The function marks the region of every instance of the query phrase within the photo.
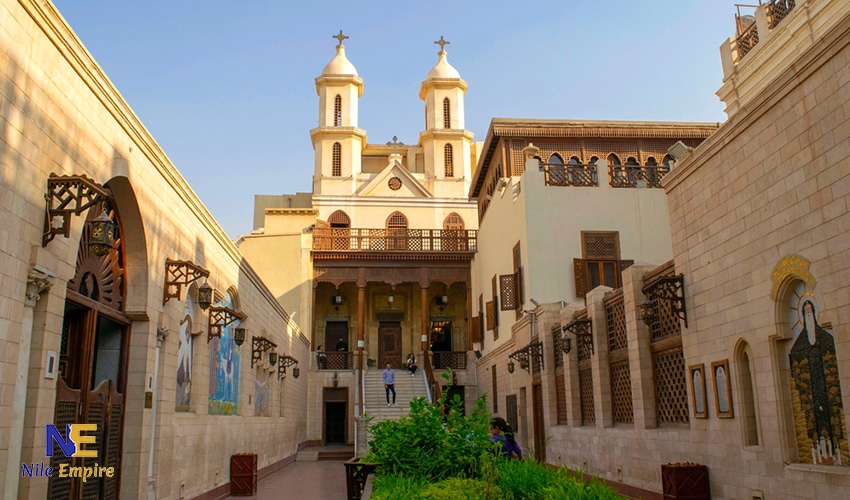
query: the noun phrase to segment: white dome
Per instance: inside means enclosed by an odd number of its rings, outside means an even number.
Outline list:
[[[442,50],[438,53],[439,59],[438,63],[427,73],[426,80],[435,79],[460,79],[460,74],[454,67],[449,64],[446,58],[447,54],[445,50]]]
[[[325,67],[322,72],[322,76],[337,75],[352,75],[357,76],[358,74],[356,69],[350,61],[346,57],[344,47],[343,45],[337,45],[337,54]]]

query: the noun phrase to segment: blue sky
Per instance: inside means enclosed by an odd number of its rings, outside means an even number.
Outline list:
[[[53,0],[59,10],[148,129],[231,238],[252,230],[253,195],[311,191],[314,155],[308,131],[318,123],[318,102],[314,80],[335,54],[335,35],[341,28],[348,36],[345,53],[365,82],[359,106],[359,126],[367,131],[369,143],[386,143],[396,134],[403,143],[414,144],[424,126],[424,103],[418,99],[419,86],[438,59],[435,40],[445,36],[449,61],[469,84],[466,96],[466,128],[483,141],[491,118],[521,118],[724,122],[723,105],[715,95],[722,81],[718,46],[734,32],[734,3],[715,0],[575,1],[532,1],[338,2],[179,0]]]

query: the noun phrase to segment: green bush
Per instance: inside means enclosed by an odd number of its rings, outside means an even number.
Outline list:
[[[396,421],[387,420],[368,426],[373,438],[370,442],[370,452],[364,459],[382,464],[378,469],[378,474],[384,474],[424,478],[433,482],[452,477],[477,477],[479,456],[492,450],[489,431],[489,415],[484,397],[479,398],[471,414],[467,416],[463,413],[460,397],[456,395],[454,399],[447,402],[444,397],[435,405],[430,405],[423,397],[412,400],[409,414]],[[449,372],[443,376],[451,381]],[[440,411],[443,406],[446,412]]]
[[[540,500],[552,497],[545,494],[546,489],[551,487],[556,479],[554,471],[533,460],[522,461],[516,460],[499,460],[497,464],[498,478],[496,483],[505,493],[507,498],[512,498],[534,500]]]

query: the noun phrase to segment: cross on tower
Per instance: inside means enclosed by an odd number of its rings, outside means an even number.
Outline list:
[[[399,146],[404,146],[404,143],[400,142],[398,142],[397,137],[398,136],[393,136],[393,140],[389,142],[386,143],[387,146],[392,146],[393,148],[393,154],[397,154],[397,150]]]
[[[436,44],[440,45],[441,49],[441,51],[444,51],[444,46],[450,44],[450,42],[446,41],[442,35],[441,36],[440,40],[433,42]]]
[[[345,39],[349,39],[350,37],[343,34],[343,30],[340,30],[339,34],[337,35],[332,36],[332,38],[334,38],[338,40],[339,41],[338,46],[342,46],[343,44],[343,40]]]

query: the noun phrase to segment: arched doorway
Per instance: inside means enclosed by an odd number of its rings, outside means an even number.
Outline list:
[[[86,436],[94,437],[94,443],[86,444],[86,449],[96,452],[94,457],[68,457],[54,440],[51,466],[55,472],[49,481],[49,498],[62,499],[96,498],[110,499],[119,497],[121,453],[129,345],[130,322],[124,313],[126,288],[126,261],[120,221],[112,203],[104,202],[103,207],[117,225],[114,247],[104,256],[96,256],[89,247],[88,224],[83,233],[78,252],[74,277],[68,282],[59,358],[59,376],[53,423],[59,433],[67,440],[67,426],[74,424],[96,424],[96,430],[84,432]],[[60,477],[60,467],[93,467],[95,463],[104,468],[113,468],[112,476],[89,477],[84,481],[78,477]],[[89,211],[87,219],[91,220],[101,214],[98,207]]]

